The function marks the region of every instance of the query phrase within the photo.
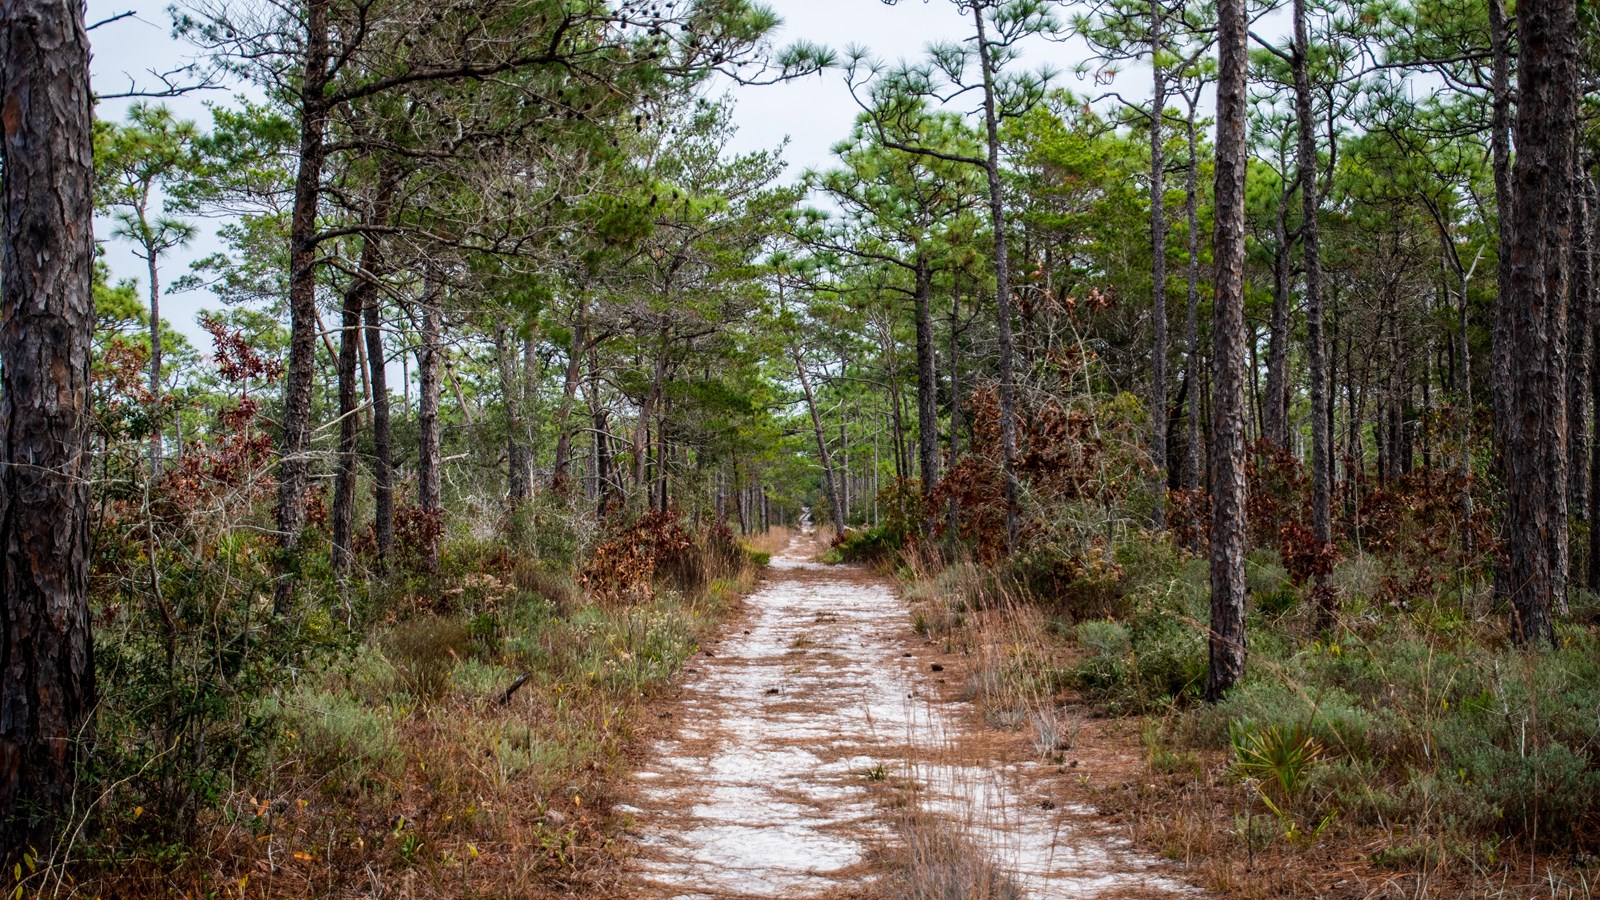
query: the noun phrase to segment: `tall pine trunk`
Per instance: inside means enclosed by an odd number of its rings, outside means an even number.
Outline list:
[[[1150,36],[1153,76],[1153,95],[1150,118],[1150,223],[1152,246],[1152,372],[1150,394],[1150,450],[1153,469],[1152,494],[1153,498],[1152,525],[1159,530],[1165,528],[1165,501],[1168,465],[1167,422],[1169,346],[1167,296],[1167,244],[1168,224],[1165,211],[1165,141],[1164,118],[1168,82],[1160,58],[1164,48],[1162,0],[1150,0]]]
[[[162,378],[163,350],[161,330],[159,260],[157,247],[147,243],[145,247],[149,288],[150,320],[149,324],[150,354],[149,384],[150,402],[157,415],[155,426],[151,429],[150,448],[150,474],[152,478],[159,477],[163,452],[163,436],[160,418],[164,391]]]
[[[366,298],[362,312],[367,351],[367,363],[372,396],[374,526],[378,572],[386,572],[394,541],[394,501],[390,398],[387,380],[387,355],[381,321],[382,297],[375,291]]]
[[[306,9],[306,43],[303,54],[300,96],[300,149],[291,215],[288,302],[290,318],[290,344],[283,390],[283,413],[279,457],[279,491],[276,518],[280,550],[279,577],[273,609],[278,616],[286,615],[292,606],[297,578],[299,536],[306,520],[313,387],[315,383],[315,345],[317,338],[316,282],[317,218],[321,193],[329,110],[325,95],[331,58],[329,39],[329,0],[311,0]]]
[[[927,263],[919,259],[915,275],[915,315],[917,370],[918,444],[925,535],[931,536],[936,528],[937,516],[932,497],[940,477],[939,436],[937,398],[937,362],[935,354],[932,315],[932,273]]]
[[[572,431],[569,423],[582,373],[582,361],[587,351],[587,297],[580,297],[576,320],[572,332],[561,402],[556,414],[557,440],[550,484],[553,491],[561,493],[567,491],[573,440]],[[648,420],[649,412],[648,407],[641,416],[641,428]]]
[[[1565,340],[1568,264],[1572,241],[1572,203],[1579,84],[1576,0],[1552,0],[1519,6],[1519,58],[1516,142],[1505,291],[1498,300],[1496,337],[1504,344],[1496,349],[1506,371],[1496,373],[1500,412],[1496,425],[1502,451],[1506,501],[1502,532],[1503,550],[1496,569],[1496,594],[1512,602],[1512,639],[1523,644],[1554,641],[1554,612],[1564,603],[1567,572],[1567,535]]]
[[[1246,361],[1243,274],[1245,255],[1245,222],[1247,79],[1247,13],[1244,0],[1219,0],[1214,256],[1212,435],[1211,601],[1208,676],[1204,696],[1215,703],[1243,676],[1245,667],[1246,435],[1245,383]]]
[[[0,861],[35,846],[43,852],[71,805],[82,734],[95,702],[96,687],[87,592],[89,568],[89,384],[94,306],[91,286],[94,255],[92,134],[88,42],[81,3],[64,0],[0,0],[0,106],[4,137],[0,137],[0,312],[0,565]]]
[[[1504,0],[1488,0],[1488,19],[1491,47],[1491,161],[1497,213],[1497,296],[1504,297],[1509,293],[1513,207],[1511,139],[1514,93],[1511,81],[1512,53],[1510,31]],[[1509,380],[1509,359],[1512,349],[1503,332],[1504,322],[1497,312],[1492,324],[1491,357],[1491,396],[1494,420],[1498,422],[1505,417],[1504,392],[1498,388]],[[1495,469],[1500,469],[1502,448],[1496,443]]]
[[[1571,272],[1568,295],[1569,299],[1567,391],[1568,503],[1573,515],[1588,519],[1587,497],[1590,486],[1586,462],[1589,439],[1588,394],[1593,351],[1591,319],[1594,315],[1593,298],[1588,288],[1590,260],[1589,255],[1587,179],[1579,162],[1575,160],[1576,177],[1571,193],[1572,215]]]
[[[418,484],[419,508],[430,517],[442,516],[441,477],[442,458],[440,416],[443,356],[442,337],[442,288],[437,272],[431,272],[421,305],[421,341],[418,352],[419,398],[418,420],[419,438]],[[438,546],[436,536],[423,551],[431,571],[437,568]]]
[[[1199,489],[1202,479],[1202,405],[1204,393],[1201,387],[1199,320],[1200,245],[1198,208],[1199,180],[1198,139],[1195,108],[1191,105],[1187,121],[1188,167],[1186,173],[1185,215],[1188,229],[1187,248],[1188,258],[1186,283],[1185,364],[1185,383],[1191,409],[1187,418],[1185,461],[1180,484],[1186,491]]]
[[[338,361],[339,435],[332,521],[332,561],[334,570],[343,576],[350,568],[354,520],[355,490],[358,471],[357,444],[360,422],[358,411],[359,348],[363,339],[362,316],[365,308],[376,301],[381,240],[376,232],[363,235],[359,268],[346,289],[342,304]],[[369,221],[380,227],[386,225],[395,187],[395,173],[387,165],[379,182]]]
[[[1268,443],[1287,450],[1290,444],[1288,413],[1288,385],[1287,370],[1288,358],[1291,243],[1286,225],[1287,207],[1290,196],[1286,193],[1281,196],[1274,222],[1273,303],[1270,323],[1264,410],[1263,436]]]
[[[1293,72],[1297,134],[1297,163],[1302,201],[1301,238],[1305,276],[1307,339],[1311,415],[1312,519],[1313,534],[1319,553],[1331,554],[1332,532],[1332,459],[1329,420],[1329,382],[1327,370],[1319,223],[1321,199],[1309,67],[1309,42],[1305,0],[1294,0],[1294,35]],[[1324,630],[1333,625],[1335,594],[1327,587],[1325,569],[1318,566],[1314,593],[1317,598],[1317,629]]]
[[[495,349],[507,430],[507,501],[513,508],[531,498],[530,465],[522,408],[523,385],[518,368],[518,354],[508,328],[502,321],[494,326]]]
[[[999,349],[1000,403],[1000,430],[1006,513],[1006,544],[1008,551],[1016,549],[1019,527],[1019,487],[1016,471],[1018,452],[1017,427],[1017,395],[1015,377],[1015,346],[1012,327],[1012,301],[1009,274],[1009,252],[999,154],[1000,141],[993,59],[991,55],[983,13],[985,4],[972,3],[983,84],[983,104],[987,143],[986,170],[995,259],[997,332]]]

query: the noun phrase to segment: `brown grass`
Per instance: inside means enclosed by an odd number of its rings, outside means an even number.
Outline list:
[[[1034,753],[1084,766],[1076,787],[1062,791],[1061,803],[1083,802],[1099,811],[1104,826],[1130,839],[1137,850],[1176,863],[1185,879],[1218,896],[1255,900],[1290,897],[1317,897],[1383,900],[1430,897],[1501,899],[1516,897],[1570,900],[1600,896],[1600,870],[1592,860],[1538,855],[1506,846],[1490,868],[1444,846],[1398,859],[1390,851],[1416,839],[1402,826],[1356,828],[1337,821],[1325,834],[1284,841],[1280,825],[1263,804],[1258,793],[1234,775],[1231,753],[1191,749],[1168,734],[1181,717],[1175,708],[1148,716],[1105,717],[1108,711],[1061,679],[1040,673],[1063,672],[1082,656],[1078,648],[1052,632],[1040,608],[980,567],[962,564],[948,566],[910,554],[907,594],[918,629],[938,651],[964,658],[960,697],[972,702],[988,727],[1029,735]],[[1013,741],[1009,759],[1029,751]]]
[[[749,545],[752,550],[772,556],[776,556],[785,550],[795,538],[796,532],[788,527],[774,527],[763,533],[754,535],[745,539],[745,543]]]
[[[354,657],[304,680],[271,704],[284,731],[267,772],[229,792],[221,808],[204,823],[198,841],[175,857],[155,854],[116,865],[74,865],[79,882],[65,879],[36,895],[130,897],[540,897],[603,896],[619,867],[618,821],[610,809],[649,705],[681,663],[718,625],[760,573],[748,566],[716,576],[705,591],[687,598],[669,592],[636,609],[600,610],[567,593],[567,581],[536,572],[500,573],[505,592],[525,583],[534,589],[498,599],[500,629],[487,636],[461,616],[419,615],[380,629]],[[529,677],[508,704],[502,698],[520,674]]]

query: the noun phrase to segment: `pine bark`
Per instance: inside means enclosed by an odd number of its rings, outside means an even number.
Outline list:
[[[1167,247],[1168,225],[1165,209],[1165,140],[1164,119],[1167,95],[1167,81],[1160,57],[1164,48],[1162,0],[1150,0],[1150,36],[1153,76],[1153,94],[1150,118],[1150,222],[1152,246],[1152,370],[1149,417],[1151,425],[1150,450],[1153,469],[1151,523],[1157,529],[1165,529],[1165,501],[1168,466],[1167,423],[1169,346],[1167,296]]]
[[[1287,450],[1290,441],[1288,415],[1288,383],[1287,374],[1289,327],[1289,301],[1291,266],[1291,245],[1286,223],[1288,196],[1283,195],[1274,220],[1273,300],[1270,326],[1263,418],[1263,436],[1268,443]]]
[[[349,571],[354,530],[354,504],[358,471],[357,444],[361,420],[359,415],[361,366],[358,352],[364,338],[362,320],[364,310],[377,301],[381,243],[378,233],[363,235],[359,267],[346,289],[341,307],[340,340],[337,368],[340,425],[332,518],[331,559],[335,572],[343,575]],[[380,228],[387,223],[395,189],[395,175],[391,169],[381,173],[369,220]]]
[[[1245,615],[1246,588],[1244,558],[1246,547],[1246,410],[1245,406],[1246,346],[1244,298],[1247,77],[1247,14],[1243,0],[1219,0],[1214,253],[1212,429],[1211,612],[1206,700],[1216,703],[1243,676],[1246,656]]]
[[[381,319],[382,297],[375,291],[365,298],[362,312],[367,351],[368,378],[372,394],[374,525],[378,572],[385,572],[393,549],[394,539],[394,503],[390,397],[387,381],[387,357]]]
[[[518,371],[518,354],[505,323],[495,324],[494,337],[507,432],[507,500],[513,508],[531,498],[530,463],[529,454],[525,439],[525,425],[522,406],[523,384]]]
[[[162,378],[163,350],[161,330],[159,260],[157,248],[148,244],[145,248],[149,286],[149,299],[150,311],[149,336],[151,348],[149,382],[150,403],[157,414],[156,425],[151,429],[150,448],[150,474],[153,479],[159,476],[163,457],[163,436],[160,418],[164,391]]]
[[[82,4],[65,0],[0,0],[0,165],[6,174],[0,185],[0,429],[0,860],[33,846],[44,852],[70,806],[83,733],[95,702],[96,687],[87,592],[89,567],[89,384],[93,322],[93,174],[89,49]]]
[[[915,314],[917,373],[918,441],[919,465],[921,472],[921,494],[923,502],[923,529],[926,536],[931,536],[936,528],[937,516],[932,497],[940,478],[940,472],[937,375],[932,316],[932,272],[927,263],[919,259],[915,274]]]
[[[276,520],[281,557],[274,606],[275,614],[285,616],[293,606],[299,539],[306,520],[313,387],[315,380],[315,345],[317,338],[316,282],[317,216],[321,195],[329,110],[325,96],[331,59],[329,40],[329,0],[311,0],[306,9],[306,35],[300,92],[300,138],[299,161],[291,213],[288,303],[290,318],[290,345],[283,390],[283,414],[279,457],[279,491]]]
[[[1495,584],[1497,595],[1512,602],[1512,638],[1521,645],[1554,641],[1554,613],[1565,601],[1567,571],[1567,536],[1565,342],[1568,266],[1573,234],[1571,194],[1574,184],[1579,79],[1576,0],[1551,0],[1519,7],[1519,60],[1516,138],[1505,289],[1498,302],[1496,332],[1504,373],[1496,373],[1500,412],[1496,425],[1502,453],[1506,506]]]
[[[1301,236],[1306,297],[1307,345],[1309,364],[1309,389],[1311,410],[1312,530],[1320,552],[1331,553],[1332,459],[1329,420],[1329,383],[1327,368],[1319,221],[1321,199],[1309,67],[1310,48],[1306,18],[1306,0],[1294,0],[1294,34],[1293,73],[1297,130],[1297,156],[1302,204]],[[1325,574],[1319,570],[1314,593],[1318,599],[1317,628],[1322,631],[1333,625],[1335,596],[1325,583]]]
[[[1579,279],[1591,309],[1591,349],[1600,349],[1600,311],[1595,308],[1600,302],[1600,262],[1596,256],[1600,233],[1600,180],[1591,170],[1580,174],[1580,188],[1586,196],[1586,217],[1583,229],[1583,240],[1574,245],[1575,275]],[[1589,372],[1591,435],[1588,462],[1589,468],[1588,519],[1589,523],[1587,585],[1590,591],[1600,592],[1600,527],[1596,527],[1600,520],[1600,365],[1591,361]],[[1573,465],[1580,465],[1583,461],[1574,456]]]
[[[577,320],[574,325],[563,386],[561,404],[556,414],[557,440],[550,488],[558,494],[567,490],[573,439],[569,422],[582,372],[581,362],[587,351],[587,299],[580,298]],[[648,420],[649,410],[648,405],[641,418],[641,423]],[[640,480],[644,476],[640,468]],[[642,455],[638,460],[643,463]],[[652,398],[656,395],[653,389]]]
[[[418,487],[420,510],[431,515],[442,515],[441,467],[442,461],[440,413],[442,388],[442,289],[437,274],[430,273],[430,282],[421,303],[421,341],[418,354],[419,398],[418,418],[419,438]],[[429,567],[437,567],[438,547],[436,541],[423,550]]]
[[[976,30],[979,60],[983,82],[983,104],[987,141],[986,171],[995,257],[997,334],[999,347],[1000,405],[1000,430],[1006,511],[1006,538],[1008,551],[1016,549],[1020,524],[1019,487],[1016,471],[1018,452],[1017,427],[1017,396],[1015,378],[1015,345],[1012,327],[1012,305],[1009,264],[1009,252],[999,154],[1000,143],[994,67],[983,16],[984,4],[972,3]]]
[[[1188,166],[1186,174],[1185,214],[1188,230],[1187,248],[1186,311],[1185,338],[1186,348],[1185,381],[1191,407],[1187,418],[1186,449],[1181,485],[1186,490],[1198,490],[1202,481],[1202,401],[1199,324],[1200,249],[1198,204],[1199,184],[1199,157],[1196,112],[1191,106],[1187,122]]]
[[[1514,92],[1511,85],[1512,47],[1504,0],[1488,0],[1488,19],[1491,47],[1491,162],[1497,213],[1497,296],[1504,297],[1509,294],[1513,209],[1511,138]],[[1506,416],[1503,406],[1504,392],[1498,388],[1509,380],[1509,359],[1512,349],[1503,332],[1504,324],[1497,312],[1492,324],[1491,369],[1493,418],[1497,423]],[[1501,464],[1500,453],[1503,448],[1497,446],[1495,464],[1497,471]]]
[[[1571,193],[1573,238],[1570,252],[1569,311],[1567,354],[1567,389],[1568,505],[1575,516],[1588,520],[1588,493],[1590,489],[1587,448],[1590,440],[1588,408],[1588,398],[1593,349],[1591,319],[1595,315],[1592,296],[1588,288],[1590,260],[1587,253],[1589,218],[1587,179],[1576,160],[1576,176]]]

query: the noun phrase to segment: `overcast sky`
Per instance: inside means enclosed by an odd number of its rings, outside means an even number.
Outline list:
[[[883,59],[917,58],[930,42],[965,38],[970,21],[948,0],[904,0],[891,7],[878,0],[766,0],[785,22],[773,40],[778,46],[802,39],[841,50],[850,45],[864,46]],[[857,110],[837,70],[774,86],[733,88],[735,119],[740,129],[731,149],[742,151],[775,147],[788,140],[785,152],[791,179],[806,169],[828,166],[831,145],[847,136]],[[130,82],[149,83],[145,71],[174,69],[193,54],[192,48],[172,38],[166,0],[88,0],[88,19],[91,23],[132,9],[137,17],[109,24],[92,32],[94,87],[103,94],[125,90]],[[1061,73],[1057,84],[1078,91],[1089,90],[1071,73],[1083,58],[1081,45],[1041,43],[1027,47],[1022,63],[1029,67],[1049,67]],[[197,335],[192,319],[200,309],[218,304],[208,293],[198,292],[163,299],[163,316],[182,332]],[[209,231],[185,250],[174,254],[164,268],[164,282],[187,272],[189,261],[219,248]],[[142,265],[121,241],[108,242],[107,260],[114,274],[143,282]],[[207,95],[182,97],[167,101],[179,115],[206,123],[205,102],[227,102],[226,93],[214,92]],[[1140,96],[1147,88],[1148,74],[1129,69],[1116,86],[1126,96]],[[119,118],[127,104],[107,103],[98,112],[102,117]],[[102,222],[101,235],[110,234]]]

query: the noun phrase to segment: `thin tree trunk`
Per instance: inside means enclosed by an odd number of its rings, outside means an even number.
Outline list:
[[[938,517],[931,497],[940,479],[939,438],[937,399],[937,361],[935,356],[932,314],[932,274],[927,264],[919,261],[916,273],[915,302],[917,367],[918,439],[924,536],[931,537],[936,527]]]
[[[363,341],[362,316],[367,306],[377,301],[381,239],[375,232],[363,235],[359,268],[346,289],[342,304],[338,366],[339,434],[332,520],[331,560],[334,571],[342,577],[350,568],[353,533],[356,479],[358,471],[357,444],[360,423],[357,384],[359,365],[358,350]],[[379,182],[371,213],[371,222],[380,227],[387,224],[396,184],[396,173],[386,165]]]
[[[1567,440],[1569,464],[1568,507],[1579,517],[1587,520],[1588,466],[1584,465],[1589,440],[1587,400],[1592,362],[1592,333],[1593,299],[1588,288],[1590,262],[1587,251],[1590,243],[1587,180],[1580,165],[1576,169],[1578,176],[1571,194],[1573,229],[1569,299],[1567,394]]]
[[[1331,554],[1332,534],[1332,461],[1324,319],[1319,220],[1321,200],[1309,69],[1309,42],[1306,19],[1306,0],[1294,0],[1294,37],[1293,72],[1298,139],[1297,156],[1302,202],[1301,238],[1306,289],[1307,345],[1309,361],[1309,388],[1312,424],[1312,532],[1320,553]],[[1336,595],[1327,587],[1325,568],[1318,566],[1314,591],[1318,604],[1316,627],[1319,631],[1329,629],[1334,623]]]
[[[1585,192],[1587,220],[1584,224],[1584,241],[1574,247],[1575,264],[1591,309],[1591,349],[1600,349],[1600,310],[1594,309],[1600,302],[1600,260],[1596,259],[1596,244],[1600,237],[1600,182],[1592,172],[1583,172],[1580,187]],[[1589,451],[1589,468],[1588,519],[1589,523],[1587,585],[1591,592],[1600,592],[1600,365],[1592,361],[1589,370],[1591,433]],[[1574,465],[1582,462],[1574,458]]]
[[[1187,245],[1188,260],[1187,267],[1185,340],[1186,344],[1185,376],[1191,408],[1187,423],[1186,451],[1181,486],[1187,490],[1196,490],[1201,486],[1202,466],[1202,405],[1205,392],[1199,389],[1200,376],[1199,300],[1200,260],[1198,200],[1199,186],[1199,165],[1196,111],[1191,103],[1187,120],[1188,166],[1186,174],[1185,212],[1188,230]]]
[[[1014,339],[1012,331],[1012,302],[1009,275],[1009,252],[999,154],[1000,142],[994,73],[994,60],[991,55],[983,13],[986,4],[973,3],[972,8],[976,29],[979,62],[983,80],[983,103],[987,140],[987,157],[986,170],[994,248],[1000,387],[1000,430],[1006,511],[1006,544],[1008,551],[1016,549],[1019,529],[1019,486],[1015,469],[1018,453]]]
[[[386,370],[387,358],[380,314],[382,297],[375,291],[365,298],[362,311],[367,353],[369,380],[372,387],[374,526],[378,572],[386,572],[394,541],[393,460],[391,438],[390,401]]]
[[[582,372],[581,363],[587,351],[587,296],[580,297],[577,320],[573,328],[563,388],[561,403],[556,415],[557,435],[554,464],[551,479],[551,489],[560,494],[567,490],[573,437],[569,422]]]
[[[608,414],[601,402],[599,389],[600,381],[598,358],[592,347],[588,355],[589,402],[593,429],[594,454],[596,459],[597,497],[597,514],[604,514],[610,501],[614,497],[618,486],[613,483],[612,456],[610,447]]]
[[[1247,76],[1247,14],[1243,0],[1219,0],[1214,256],[1215,272],[1213,327],[1211,586],[1210,661],[1205,693],[1207,701],[1218,702],[1244,674],[1246,652],[1245,619],[1246,484],[1245,479],[1245,327],[1243,281],[1245,250],[1245,223]]]
[[[836,476],[828,447],[824,426],[813,389],[798,344],[796,335],[790,334],[789,352],[804,393],[823,470],[823,483],[826,497],[837,536],[842,536],[846,530],[844,510],[840,502],[840,495],[836,485]],[[780,277],[778,284],[780,305],[784,303],[784,284]]]
[[[1572,238],[1572,203],[1579,86],[1576,0],[1553,0],[1519,7],[1520,56],[1507,286],[1497,309],[1497,335],[1505,345],[1496,353],[1506,361],[1505,380],[1497,384],[1504,414],[1496,423],[1501,441],[1507,506],[1503,522],[1503,549],[1496,572],[1496,593],[1513,605],[1512,637],[1519,643],[1555,642],[1553,614],[1565,603],[1567,558],[1565,340],[1568,264]]]
[[[1168,336],[1167,257],[1168,224],[1165,211],[1165,142],[1164,117],[1167,95],[1167,78],[1160,58],[1165,46],[1162,31],[1165,15],[1161,0],[1150,0],[1150,38],[1153,76],[1153,94],[1150,119],[1150,223],[1152,246],[1152,372],[1150,396],[1150,448],[1153,471],[1151,490],[1153,499],[1151,523],[1158,530],[1165,528],[1165,500],[1168,466],[1167,427],[1169,341]]]
[[[529,455],[525,440],[525,426],[522,408],[523,385],[518,368],[518,356],[507,327],[502,321],[494,327],[494,338],[507,430],[507,500],[513,508],[528,500],[531,496]]]
[[[73,804],[74,778],[96,693],[89,605],[89,389],[93,325],[93,173],[89,48],[82,4],[64,0],[0,0],[0,165],[6,174],[0,185],[0,403],[0,721],[0,861],[36,846],[45,859],[57,828]]]
[[[293,604],[297,578],[299,537],[305,523],[309,478],[312,396],[316,376],[315,345],[318,333],[316,299],[317,216],[320,202],[329,109],[324,96],[328,82],[331,57],[328,19],[330,0],[310,0],[306,8],[306,42],[302,64],[299,164],[291,213],[288,302],[290,318],[290,344],[284,386],[279,469],[279,491],[276,518],[280,548],[279,577],[273,607],[277,616],[287,615]]]
[[[962,404],[962,391],[960,377],[960,356],[959,351],[961,330],[957,327],[960,299],[959,291],[951,303],[949,364],[950,382],[950,411],[949,456],[953,464],[959,459],[961,432],[963,427]],[[952,494],[949,499],[946,514],[947,530],[952,539],[958,532],[960,506],[957,497]]]
[[[1288,388],[1287,369],[1289,326],[1290,260],[1291,248],[1286,223],[1289,194],[1283,194],[1280,201],[1274,224],[1273,299],[1268,347],[1264,418],[1264,439],[1278,448],[1288,449],[1290,444],[1288,413]]]
[[[1584,192],[1584,220],[1581,225],[1581,240],[1573,244],[1573,274],[1589,304],[1589,340],[1590,352],[1600,351],[1600,268],[1595,257],[1595,243],[1600,235],[1600,184],[1589,170],[1579,172],[1579,191]],[[1589,590],[1600,594],[1600,362],[1590,359],[1589,370],[1589,548]],[[1573,456],[1574,467],[1583,462],[1577,456]]]
[[[1497,296],[1503,298],[1510,294],[1513,204],[1511,137],[1514,95],[1511,84],[1512,50],[1504,0],[1488,0],[1488,19],[1491,47],[1491,160],[1497,212]],[[1508,414],[1503,406],[1504,392],[1499,388],[1510,379],[1510,359],[1513,349],[1503,331],[1504,323],[1497,313],[1492,325],[1491,366],[1493,417],[1497,423]],[[1496,446],[1496,469],[1500,466],[1503,447]]]
[[[430,272],[430,281],[421,302],[421,341],[418,354],[419,394],[418,429],[419,437],[418,485],[419,506],[423,512],[432,516],[442,515],[441,471],[442,466],[440,411],[442,387],[442,286],[437,273]],[[438,545],[435,539],[423,551],[431,572],[436,569],[438,562]]]
[[[149,381],[151,404],[157,415],[156,424],[151,431],[150,458],[150,474],[152,478],[159,477],[163,452],[163,437],[161,419],[163,394],[162,367],[163,351],[161,334],[159,260],[156,248],[150,245],[145,246],[149,288],[150,318],[149,330],[151,349]]]

